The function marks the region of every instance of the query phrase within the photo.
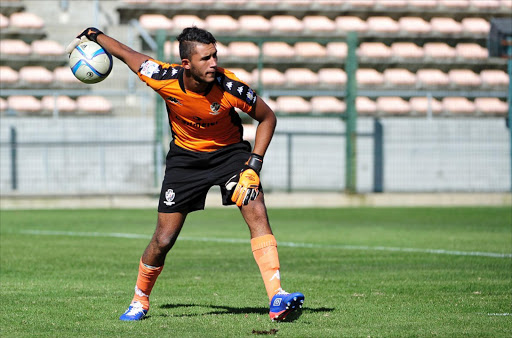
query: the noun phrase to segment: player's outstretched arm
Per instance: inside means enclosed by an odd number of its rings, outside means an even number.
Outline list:
[[[70,43],[66,49],[66,53],[70,53],[77,45],[85,40],[93,41],[101,45],[105,50],[125,63],[133,72],[137,73],[142,63],[151,57],[136,51],[105,34],[96,28],[90,27],[85,30],[81,33]]]

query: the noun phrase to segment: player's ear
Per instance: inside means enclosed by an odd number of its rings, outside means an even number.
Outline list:
[[[181,62],[182,60],[182,65],[184,69],[189,69],[191,68],[190,61],[189,59],[182,59]]]

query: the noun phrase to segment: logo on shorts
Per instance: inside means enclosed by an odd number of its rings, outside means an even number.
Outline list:
[[[165,193],[165,197],[166,201],[164,201],[164,204],[168,205],[166,206],[170,206],[174,204],[176,203],[174,202],[173,201],[175,197],[175,194],[173,190],[172,189],[168,189]]]

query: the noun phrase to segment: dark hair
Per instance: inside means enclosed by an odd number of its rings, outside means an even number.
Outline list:
[[[197,43],[208,44],[216,44],[216,40],[213,35],[209,32],[195,26],[185,28],[179,36],[176,37],[179,42],[179,50],[181,59],[189,59],[193,52],[194,48]]]

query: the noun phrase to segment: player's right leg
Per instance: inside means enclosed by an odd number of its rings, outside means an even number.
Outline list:
[[[181,230],[187,214],[182,212],[174,213],[158,213],[158,219],[157,226],[153,236],[142,257],[139,264],[139,270],[133,298],[131,303],[127,310],[121,315],[119,319],[125,321],[133,321],[142,319],[147,313],[149,309],[149,297],[153,287],[163,267],[167,253],[173,246]]]

